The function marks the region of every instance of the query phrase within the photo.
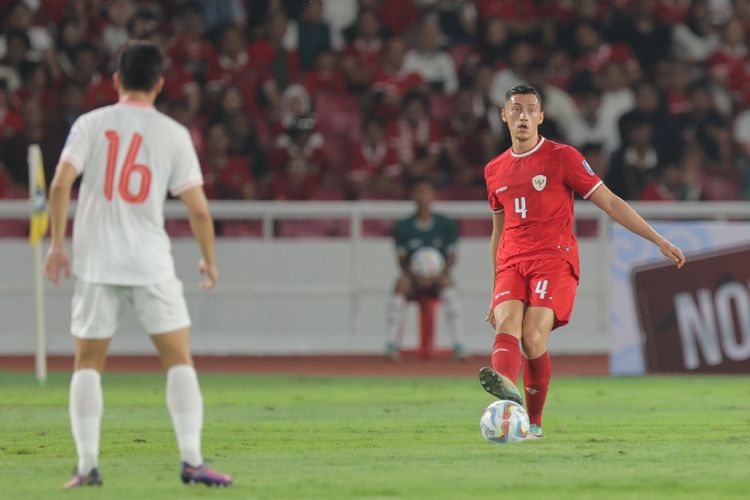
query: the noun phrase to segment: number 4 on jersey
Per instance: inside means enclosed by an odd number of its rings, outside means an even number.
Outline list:
[[[535,289],[535,293],[539,294],[540,298],[544,299],[547,293],[548,283],[548,279],[543,279],[545,280],[541,280],[537,281],[537,284]]]
[[[123,165],[118,186],[118,190],[121,197],[125,202],[135,204],[142,203],[147,197],[149,193],[152,175],[148,165],[134,163],[142,142],[142,136],[136,132],[131,140]],[[108,141],[108,150],[104,194],[107,200],[112,200],[117,157],[119,148],[119,134],[112,130],[107,130],[104,135]],[[131,175],[137,171],[140,175],[140,186],[138,192],[133,195],[129,190]]]
[[[521,218],[525,220],[527,213],[525,196],[523,196],[519,198],[514,198],[514,202],[515,212],[521,214]]]

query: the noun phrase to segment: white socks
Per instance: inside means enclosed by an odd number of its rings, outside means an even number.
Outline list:
[[[386,307],[386,328],[387,340],[389,344],[398,347],[400,343],[401,329],[402,320],[407,304],[405,295],[395,294],[388,300]]]
[[[203,417],[203,402],[195,369],[189,365],[177,365],[169,369],[167,373],[166,392],[167,405],[171,415],[176,436],[181,460],[192,466],[199,466],[204,462],[201,453],[201,433]]]
[[[447,287],[442,290],[441,297],[445,311],[449,333],[452,338],[453,345],[460,345],[463,337],[462,308],[460,300],[457,291],[454,287]]]
[[[103,411],[103,400],[99,373],[93,369],[82,369],[74,372],[70,383],[69,411],[72,432],[76,445],[78,457],[78,474],[86,475],[97,466],[98,459],[101,419]]]

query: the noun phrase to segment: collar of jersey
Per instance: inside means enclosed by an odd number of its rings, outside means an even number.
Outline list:
[[[541,136],[539,141],[533,148],[526,152],[522,153],[515,153],[511,148],[511,155],[516,158],[520,158],[528,156],[534,153],[538,150],[539,150],[542,145],[545,141],[545,137]]]
[[[137,100],[132,99],[128,99],[120,99],[118,102],[119,105],[130,105],[149,109],[153,109],[154,105],[149,103]]]

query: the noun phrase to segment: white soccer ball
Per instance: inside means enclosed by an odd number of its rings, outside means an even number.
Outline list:
[[[499,400],[489,405],[485,410],[480,420],[480,428],[482,435],[487,442],[494,443],[510,443],[523,441],[528,435],[530,424],[528,416],[525,409],[520,405],[512,401],[506,400]]]
[[[445,260],[441,252],[434,248],[430,247],[422,247],[411,256],[409,263],[409,270],[416,276],[425,279],[432,279],[438,277],[443,271],[445,267]]]

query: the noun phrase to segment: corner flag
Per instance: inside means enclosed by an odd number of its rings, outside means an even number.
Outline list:
[[[48,228],[49,218],[48,220],[45,175],[44,172],[41,149],[37,144],[29,145],[28,154],[29,180],[30,198],[32,209],[29,237],[29,241],[32,246],[36,246],[41,239],[46,235]]]
[[[29,145],[28,152],[29,184],[30,199],[32,210],[29,237],[29,241],[33,250],[34,260],[34,281],[36,336],[37,344],[35,355],[35,364],[37,380],[41,383],[45,382],[47,377],[46,336],[44,309],[43,276],[43,267],[42,250],[39,243],[47,233],[49,223],[46,192],[45,177],[41,150],[38,144]]]

